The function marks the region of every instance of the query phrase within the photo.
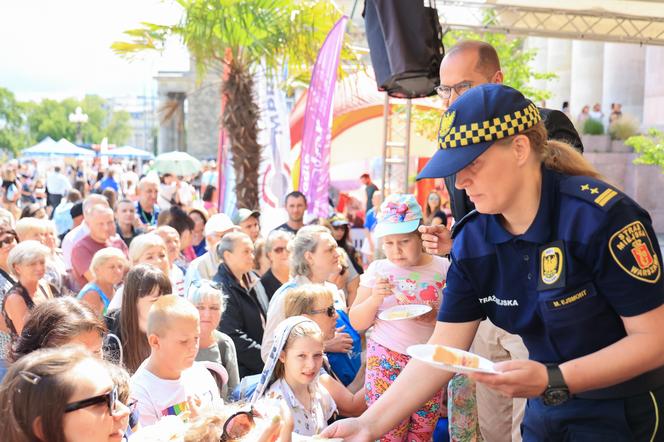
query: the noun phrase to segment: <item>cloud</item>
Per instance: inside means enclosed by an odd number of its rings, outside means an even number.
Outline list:
[[[115,54],[109,49],[112,42],[123,38],[122,31],[138,26],[142,20],[166,24],[176,23],[180,16],[179,6],[174,3],[155,0],[63,0],[59,1],[43,0],[2,0],[3,25],[0,29],[0,58],[2,65],[0,72],[0,86],[10,89],[21,99],[60,98],[67,96],[82,96],[88,93],[106,96],[154,94],[156,87],[153,77],[160,70],[188,69],[187,51],[177,42],[171,42],[163,54],[151,54],[131,63]]]

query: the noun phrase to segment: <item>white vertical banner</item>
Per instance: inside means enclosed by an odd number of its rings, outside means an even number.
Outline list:
[[[268,77],[263,67],[255,77],[258,105],[261,113],[258,125],[258,143],[263,146],[263,153],[261,161],[259,177],[259,199],[261,212],[265,214],[284,207],[284,198],[292,189],[291,169],[288,162],[290,157],[290,138],[289,115],[285,92],[278,87],[278,80],[275,76]]]

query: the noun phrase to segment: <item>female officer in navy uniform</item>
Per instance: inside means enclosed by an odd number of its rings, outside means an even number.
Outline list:
[[[418,178],[444,177],[457,172],[456,187],[464,189],[477,208],[455,226],[452,259],[436,328],[430,342],[468,350],[480,320],[488,316],[496,325],[523,338],[531,358],[495,364],[499,374],[475,374],[471,377],[511,396],[529,398],[522,427],[523,441],[664,441],[664,282],[661,275],[661,253],[647,213],[626,195],[600,179],[598,172],[568,144],[548,140],[537,107],[517,91],[504,85],[488,84],[470,89],[449,108],[440,121],[439,149]],[[413,359],[384,396],[359,418],[340,421],[322,433],[327,437],[343,437],[346,442],[375,440],[408,415],[451,378],[451,374]]]

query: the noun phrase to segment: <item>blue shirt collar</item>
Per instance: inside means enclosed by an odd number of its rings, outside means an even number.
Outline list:
[[[549,241],[551,232],[551,228],[555,221],[552,217],[555,209],[555,203],[558,198],[556,173],[543,167],[542,170],[542,179],[540,203],[537,214],[532,224],[524,234],[515,236],[510,233],[502,226],[500,215],[489,215],[487,220],[486,233],[486,240],[491,243],[498,244],[517,239],[534,243],[542,244]]]

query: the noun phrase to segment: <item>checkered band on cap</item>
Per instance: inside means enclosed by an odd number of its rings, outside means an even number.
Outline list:
[[[496,141],[522,132],[532,127],[541,121],[541,117],[539,111],[535,105],[532,103],[524,109],[509,114],[489,120],[456,126],[452,126],[447,132],[439,134],[438,144],[440,149],[463,147],[485,142]]]

